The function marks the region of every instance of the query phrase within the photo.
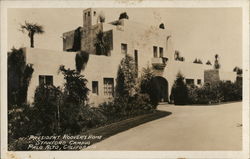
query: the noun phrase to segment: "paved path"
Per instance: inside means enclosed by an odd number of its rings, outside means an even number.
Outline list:
[[[211,106],[185,106],[163,105],[159,105],[158,109],[172,112],[173,114],[169,116],[153,121],[141,125],[118,134],[104,140],[94,145],[94,150],[166,150],[172,150],[170,151],[179,150],[241,150],[242,129],[241,124],[242,103],[241,102]]]

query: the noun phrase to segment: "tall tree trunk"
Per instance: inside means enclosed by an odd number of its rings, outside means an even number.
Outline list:
[[[30,40],[30,47],[33,48],[34,48],[34,33],[31,33]]]

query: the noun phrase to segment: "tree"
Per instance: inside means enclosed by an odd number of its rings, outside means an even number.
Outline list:
[[[61,109],[60,118],[61,128],[64,133],[71,133],[75,134],[80,132],[86,124],[87,119],[85,111],[87,110],[88,105],[87,105],[89,89],[87,87],[87,80],[85,77],[75,70],[67,69],[62,65],[63,66],[60,66],[59,70],[64,76],[65,82],[63,90]]]
[[[188,100],[188,89],[186,83],[184,82],[184,78],[182,74],[180,73],[178,73],[175,81],[171,91],[171,97],[172,99],[170,100],[173,100],[175,105],[183,105],[187,104]]]
[[[165,27],[164,23],[161,23],[159,26],[160,29],[165,29]]]
[[[180,56],[180,52],[181,51],[175,50],[175,54],[174,54],[176,62],[177,61],[185,61],[185,58]]]
[[[129,17],[126,12],[124,12],[120,14],[119,19],[119,20],[122,19],[129,19]]]
[[[242,75],[242,69],[237,66],[233,69],[233,72],[236,72],[238,76]]]
[[[143,68],[143,72],[140,80],[140,92],[143,94],[148,94],[150,98],[150,102],[155,108],[158,104],[158,98],[157,93],[158,95],[157,91],[158,93],[157,89],[154,84],[153,81],[155,77],[155,76],[151,68],[149,67],[145,67],[147,68]]]
[[[32,64],[26,64],[25,60],[25,56],[22,48],[18,49],[12,48],[11,52],[8,52],[8,106],[10,107],[14,105],[18,105],[20,106],[26,102],[27,94],[27,90],[34,70]]]
[[[23,33],[26,32],[28,33],[28,37],[30,38],[30,47],[33,48],[34,48],[34,35],[36,34],[40,34],[44,33],[44,31],[43,26],[39,25],[35,23],[31,23],[24,21],[26,22],[22,25],[21,23],[20,28],[22,29],[20,29]]]
[[[219,56],[217,53],[215,56],[214,69],[220,69],[220,65],[218,60]]]
[[[59,109],[62,93],[59,87],[56,87],[52,85],[46,85],[42,84],[44,85],[40,85],[36,88],[34,100],[34,109],[33,113],[34,115],[32,119],[33,123],[33,129],[35,129],[37,133],[41,133],[41,135],[52,135],[59,132]]]
[[[118,69],[116,83],[116,95],[122,97],[129,97],[133,96],[136,92],[136,87],[135,89],[136,83],[136,79],[137,75],[136,68],[134,60],[131,56],[127,55],[122,59]]]

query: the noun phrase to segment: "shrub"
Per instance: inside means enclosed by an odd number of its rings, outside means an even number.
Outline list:
[[[136,94],[137,89],[136,86],[136,80],[137,76],[135,63],[132,57],[128,55],[126,55],[125,58],[122,59],[118,69],[116,83],[116,96],[119,97],[130,97]]]
[[[173,100],[175,105],[184,105],[188,103],[188,89],[184,81],[184,77],[179,73],[177,75],[177,79],[175,81],[171,91],[171,100]]]
[[[33,127],[38,131],[35,133],[39,133],[42,135],[52,135],[59,132],[59,109],[60,99],[62,95],[62,93],[60,89],[54,86],[50,85],[41,85],[39,86],[38,86],[35,92],[34,105],[34,115],[32,119],[33,121]]]
[[[143,73],[140,80],[140,92],[144,94],[148,94],[150,98],[150,102],[154,107],[155,109],[158,104],[158,100],[159,101],[158,99],[157,92],[155,85],[153,84],[153,80],[155,76],[154,75],[152,70],[150,70],[152,69],[148,67],[143,69]]]
[[[119,19],[119,20],[122,19],[129,19],[129,17],[126,12],[124,12],[120,14]]]
[[[22,105],[26,102],[27,95],[27,91],[29,84],[31,78],[34,70],[31,64],[26,64],[25,61],[25,56],[22,48],[18,49],[13,48],[10,53],[9,51],[8,54],[8,105],[9,109],[12,109],[12,106],[15,105],[21,106]]]
[[[86,111],[87,104],[86,103],[88,99],[88,94],[89,90],[86,85],[87,85],[87,79],[85,79],[83,75],[81,75],[75,70],[65,69],[65,67],[64,66],[60,66],[59,70],[64,76],[65,81],[63,92],[61,108],[61,128],[64,133],[70,133],[75,134],[80,132],[86,125],[86,120],[87,116],[84,116],[84,111]]]
[[[206,83],[201,87],[200,88],[196,87],[189,87],[188,90],[189,103],[192,104],[210,104],[223,102],[234,101],[242,100],[242,85],[237,83],[238,82],[233,83],[229,81],[218,81],[220,82]]]
[[[31,129],[31,115],[33,114],[32,107],[31,109],[29,105],[25,105],[25,104],[21,106],[14,105],[11,110],[10,108],[8,111],[8,139],[15,139],[29,135],[32,133],[30,127]]]

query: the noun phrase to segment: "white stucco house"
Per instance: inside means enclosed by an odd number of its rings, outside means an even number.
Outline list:
[[[183,61],[176,60],[175,53],[172,43],[171,33],[169,30],[158,26],[161,24],[156,24],[156,26],[147,26],[130,20],[125,18],[109,22],[104,22],[101,20],[99,15],[100,9],[94,9],[90,8],[83,11],[83,26],[78,28],[75,30],[63,33],[63,51],[56,51],[43,49],[29,48],[25,48],[24,50],[26,57],[26,63],[34,64],[33,65],[34,70],[28,91],[28,101],[31,102],[33,101],[35,89],[41,82],[52,83],[56,86],[62,86],[64,82],[62,74],[58,74],[58,69],[60,65],[65,65],[66,68],[75,69],[75,56],[78,51],[85,51],[89,53],[89,59],[85,69],[82,73],[88,79],[88,88],[91,90],[89,95],[90,103],[98,104],[113,96],[114,96],[114,88],[116,84],[116,78],[118,66],[122,58],[127,54],[131,55],[133,57],[138,68],[138,74],[142,73],[142,68],[149,66],[153,68],[155,75],[156,75],[163,90],[162,101],[168,101],[172,86],[178,72],[181,72],[184,76],[187,83],[192,83],[198,85],[202,85],[204,82],[204,76],[205,70],[213,70],[212,65],[190,63]],[[104,33],[103,34],[104,41],[109,45],[110,51],[105,54],[101,54],[98,50],[95,44],[97,40],[97,34],[100,32]],[[226,79],[222,72],[219,77],[224,80],[229,80],[234,81],[236,78],[236,74],[233,72],[226,74]]]

